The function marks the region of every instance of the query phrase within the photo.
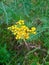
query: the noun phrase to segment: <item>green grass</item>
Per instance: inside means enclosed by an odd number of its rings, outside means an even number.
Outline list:
[[[7,65],[39,65],[37,64],[42,65],[49,65],[49,0],[0,0],[0,58],[1,58],[2,55],[2,60],[0,59],[0,64],[3,65],[4,65],[4,63]],[[30,37],[27,41],[26,39],[26,41],[29,46],[31,45],[31,46],[35,46],[35,48],[31,48],[30,46],[30,50],[28,51],[24,43],[24,41],[20,40],[16,40],[14,35],[13,35],[11,31],[7,30],[7,27],[13,25],[19,20],[21,19],[25,20],[25,25],[27,25],[30,29],[33,25],[34,26],[37,28],[37,34],[32,36],[31,34]],[[3,47],[6,45],[6,48]],[[7,60],[6,58],[7,56]]]

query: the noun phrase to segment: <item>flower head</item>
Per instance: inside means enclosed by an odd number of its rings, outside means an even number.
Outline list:
[[[24,20],[18,20],[20,21],[16,22],[16,24],[23,25],[24,24]]]
[[[31,33],[36,34],[36,28],[34,27],[31,28]]]
[[[36,34],[36,29],[37,28],[33,27],[30,29],[24,24],[24,20],[18,20],[20,21],[16,22],[16,25],[12,25],[12,26],[7,28],[11,31],[12,31],[15,36],[16,39],[28,39],[30,34],[30,33],[35,34]],[[19,28],[18,25],[21,25]]]

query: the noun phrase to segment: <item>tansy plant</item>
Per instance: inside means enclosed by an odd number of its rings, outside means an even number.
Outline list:
[[[20,21],[16,22],[16,24],[9,27],[8,28],[15,36],[16,39],[28,39],[30,36],[30,32],[32,34],[36,34],[36,29],[37,28],[33,27],[30,29],[26,26],[24,20],[18,20]]]

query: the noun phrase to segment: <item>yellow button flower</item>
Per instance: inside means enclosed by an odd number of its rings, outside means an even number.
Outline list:
[[[36,34],[36,30],[35,32],[31,32],[34,34]]]
[[[11,27],[6,28],[10,30],[11,30]]]
[[[14,38],[19,39],[20,39],[22,38],[18,35]]]
[[[32,27],[31,30],[34,31],[37,29],[34,27]]]
[[[24,20],[18,20],[20,21],[17,22],[15,23],[21,25],[24,24]]]
[[[30,32],[33,34],[36,34],[36,28],[34,27],[32,27]]]

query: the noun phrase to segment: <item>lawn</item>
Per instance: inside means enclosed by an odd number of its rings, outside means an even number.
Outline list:
[[[0,65],[49,65],[49,0],[0,0]]]

